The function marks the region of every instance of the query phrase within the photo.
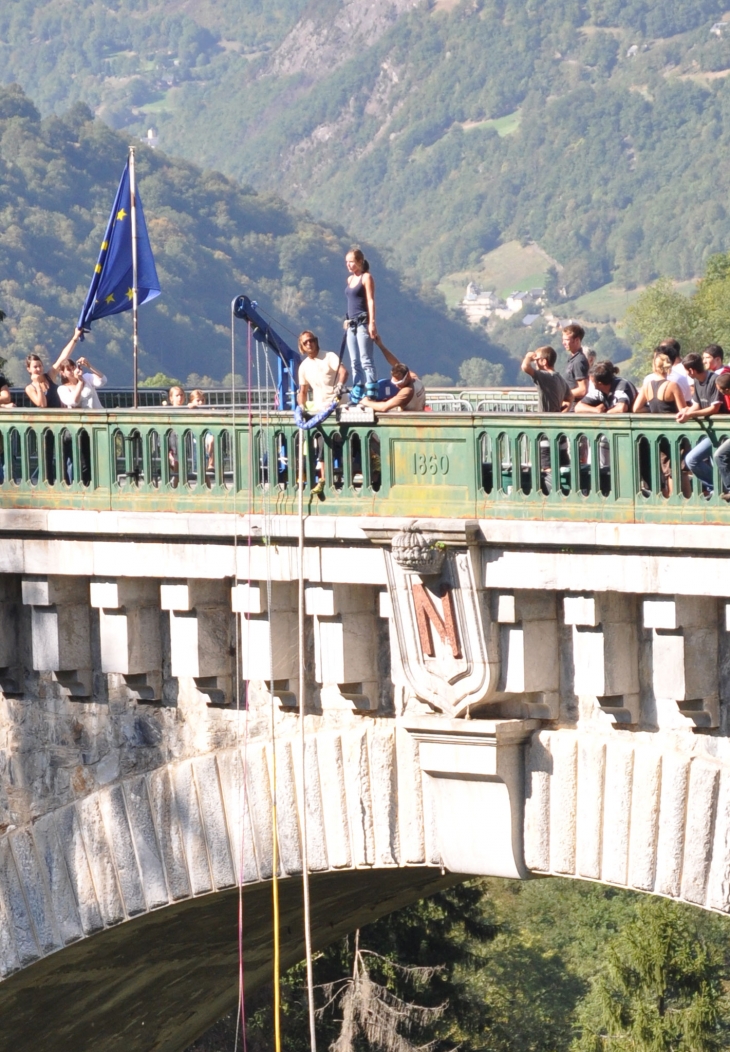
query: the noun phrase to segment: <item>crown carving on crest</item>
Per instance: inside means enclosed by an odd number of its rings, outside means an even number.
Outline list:
[[[439,574],[442,568],[446,553],[444,548],[435,544],[427,538],[414,522],[393,537],[391,544],[393,559],[402,569],[422,575],[434,575]]]

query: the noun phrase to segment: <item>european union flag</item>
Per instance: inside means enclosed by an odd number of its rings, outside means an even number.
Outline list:
[[[131,309],[133,305],[133,274],[130,164],[128,160],[120,182],[94,273],[78,323],[79,328],[89,330],[92,321]],[[160,295],[160,287],[150,244],[139,192],[135,192],[135,202],[138,306]]]

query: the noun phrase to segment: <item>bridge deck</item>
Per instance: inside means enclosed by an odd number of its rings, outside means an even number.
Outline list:
[[[626,522],[730,522],[730,510],[721,499],[717,477],[714,493],[708,497],[683,467],[683,454],[707,432],[720,441],[725,435],[694,423],[681,424],[648,415],[589,418],[573,415],[439,413],[383,416],[374,424],[328,422],[306,435],[308,463],[322,448],[326,485],[322,500],[310,492],[316,480],[309,471],[306,506],[308,515],[445,517]],[[249,415],[218,409],[214,412],[146,408],[108,412],[12,411],[0,418],[0,503],[5,507],[110,509],[120,511],[296,513],[296,451],[299,434],[289,414]]]

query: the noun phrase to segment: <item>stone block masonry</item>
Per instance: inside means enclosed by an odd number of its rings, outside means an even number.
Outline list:
[[[301,763],[298,706],[298,556],[292,520],[240,518],[235,529],[225,516],[188,515],[184,527],[169,515],[74,512],[61,534],[41,515],[3,511],[0,523],[0,1009],[9,1023],[0,1036],[0,1052],[51,1047],[61,1032],[76,1050],[180,1049],[236,1000],[236,887],[244,885],[248,988],[266,979],[270,968],[273,774],[277,780],[277,836],[284,913],[283,960],[301,957],[302,828],[306,818],[318,945],[446,883],[479,873],[521,878],[552,874],[609,883],[730,913],[730,636],[729,535],[715,533],[712,548],[702,549],[710,527],[680,527],[450,520],[307,519],[305,558],[306,751]],[[77,1003],[90,1004],[84,1032],[73,1018]],[[408,524],[406,544],[392,540]]]

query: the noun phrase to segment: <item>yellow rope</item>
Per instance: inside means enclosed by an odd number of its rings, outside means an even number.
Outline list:
[[[280,966],[280,927],[278,881],[277,819],[276,790],[276,765],[275,744],[273,744],[272,781],[273,794],[272,821],[272,858],[273,868],[272,891],[274,953],[273,974],[273,1001],[274,1023],[274,1040],[275,1052],[281,1052],[281,1017]]]

